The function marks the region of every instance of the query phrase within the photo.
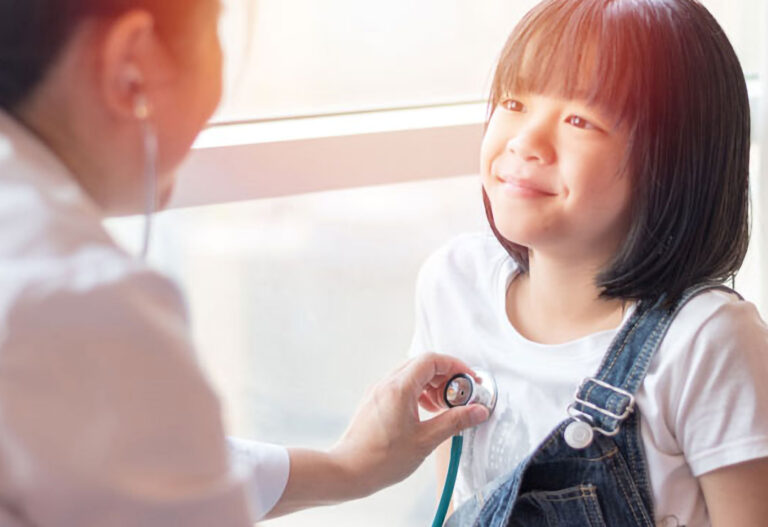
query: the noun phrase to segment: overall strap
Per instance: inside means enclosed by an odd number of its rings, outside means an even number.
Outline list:
[[[596,431],[608,436],[615,436],[619,431],[622,423],[634,410],[635,394],[643,382],[654,354],[660,345],[670,325],[680,310],[691,298],[704,291],[711,289],[720,289],[739,295],[734,290],[720,284],[704,283],[686,290],[677,302],[670,308],[664,307],[666,298],[665,294],[654,302],[640,302],[631,317],[622,327],[610,346],[595,377],[585,379],[577,390],[574,401],[568,409],[571,414],[578,417],[585,417]]]

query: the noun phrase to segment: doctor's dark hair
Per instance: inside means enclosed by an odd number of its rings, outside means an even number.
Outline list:
[[[132,9],[142,9],[151,13],[155,20],[155,29],[160,36],[171,41],[184,25],[186,15],[197,5],[210,0],[0,0],[0,109],[11,111],[33,92],[57,58],[80,23],[89,18],[108,18],[118,16]]]
[[[629,140],[623,168],[631,179],[631,219],[628,234],[611,261],[599,273],[595,281],[603,298],[652,300],[666,293],[670,303],[690,286],[706,281],[724,281],[733,277],[742,264],[749,241],[749,183],[750,115],[746,80],[734,50],[714,17],[696,0],[545,0],[528,13],[515,28],[501,53],[492,86],[489,107],[489,118],[505,93],[533,92],[573,99],[586,88],[586,101],[616,117],[616,126],[628,126]],[[495,236],[524,272],[528,271],[528,249],[504,239],[495,226],[488,195],[483,191],[486,213]]]

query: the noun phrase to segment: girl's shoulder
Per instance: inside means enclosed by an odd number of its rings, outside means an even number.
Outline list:
[[[712,289],[701,293],[692,298],[680,311],[670,326],[659,350],[660,367],[669,366],[685,376],[700,374],[707,375],[718,368],[731,369],[761,363],[768,364],[768,329],[756,307],[752,302],[740,299],[737,295],[720,289]]]
[[[645,384],[649,393],[645,403],[651,414],[662,418],[667,426],[650,431],[657,443],[673,448],[671,437],[685,456],[694,476],[731,464],[768,455],[768,338],[768,329],[754,304],[722,290],[709,290],[694,297],[683,307],[671,325],[653,362]]]
[[[676,341],[718,341],[725,339],[730,342],[749,340],[765,343],[768,336],[768,328],[762,319],[755,305],[751,302],[740,298],[734,293],[720,289],[710,289],[695,296],[681,309],[669,330],[671,336],[677,336]]]
[[[491,294],[498,289],[498,284],[504,281],[516,271],[517,266],[491,232],[480,232],[462,234],[450,240],[430,255],[421,266],[417,281],[417,296],[430,296],[450,289],[454,295],[475,295],[479,292]]]
[[[446,288],[452,289],[456,295],[476,294],[479,289],[485,292],[495,291],[499,283],[504,281],[516,271],[517,265],[489,230],[458,235],[450,240],[430,255],[422,264],[417,281],[417,294],[422,295],[429,295]]]
[[[503,265],[508,266],[513,269],[517,266],[490,231],[480,231],[479,232],[467,233],[456,236],[432,253],[422,265],[421,274],[442,275],[448,274],[453,276],[472,279],[478,276],[487,276]]]
[[[672,398],[679,401],[685,391],[700,398],[702,390],[727,391],[731,389],[745,389],[763,382],[758,378],[768,371],[768,329],[754,304],[726,291],[713,289],[703,292],[692,298],[680,311],[669,327],[654,360],[655,364],[649,374],[664,379],[677,387],[668,393],[678,392],[678,396]]]

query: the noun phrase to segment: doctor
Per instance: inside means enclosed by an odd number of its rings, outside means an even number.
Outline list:
[[[147,186],[143,175],[156,169],[156,200],[165,204],[174,186],[173,171],[218,103],[221,89],[221,53],[217,34],[218,0],[0,0],[0,526],[55,526],[247,526],[256,519],[366,496],[409,475],[432,449],[454,433],[488,418],[482,407],[456,408],[420,423],[417,413],[418,399],[431,396],[450,375],[469,369],[460,362],[438,354],[409,362],[371,389],[343,437],[327,452],[292,449],[224,438],[218,403],[194,359],[181,296],[173,284],[119,250],[101,226],[104,215],[143,212]]]

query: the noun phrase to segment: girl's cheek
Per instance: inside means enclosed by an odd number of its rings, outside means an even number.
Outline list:
[[[485,169],[490,169],[494,160],[504,153],[507,140],[507,136],[500,131],[489,126],[489,127],[483,139],[480,152],[481,154],[482,167]]]
[[[491,143],[490,139],[487,135],[483,141],[481,147],[480,158],[480,162],[481,174],[486,175],[490,174],[493,162],[495,149]]]

